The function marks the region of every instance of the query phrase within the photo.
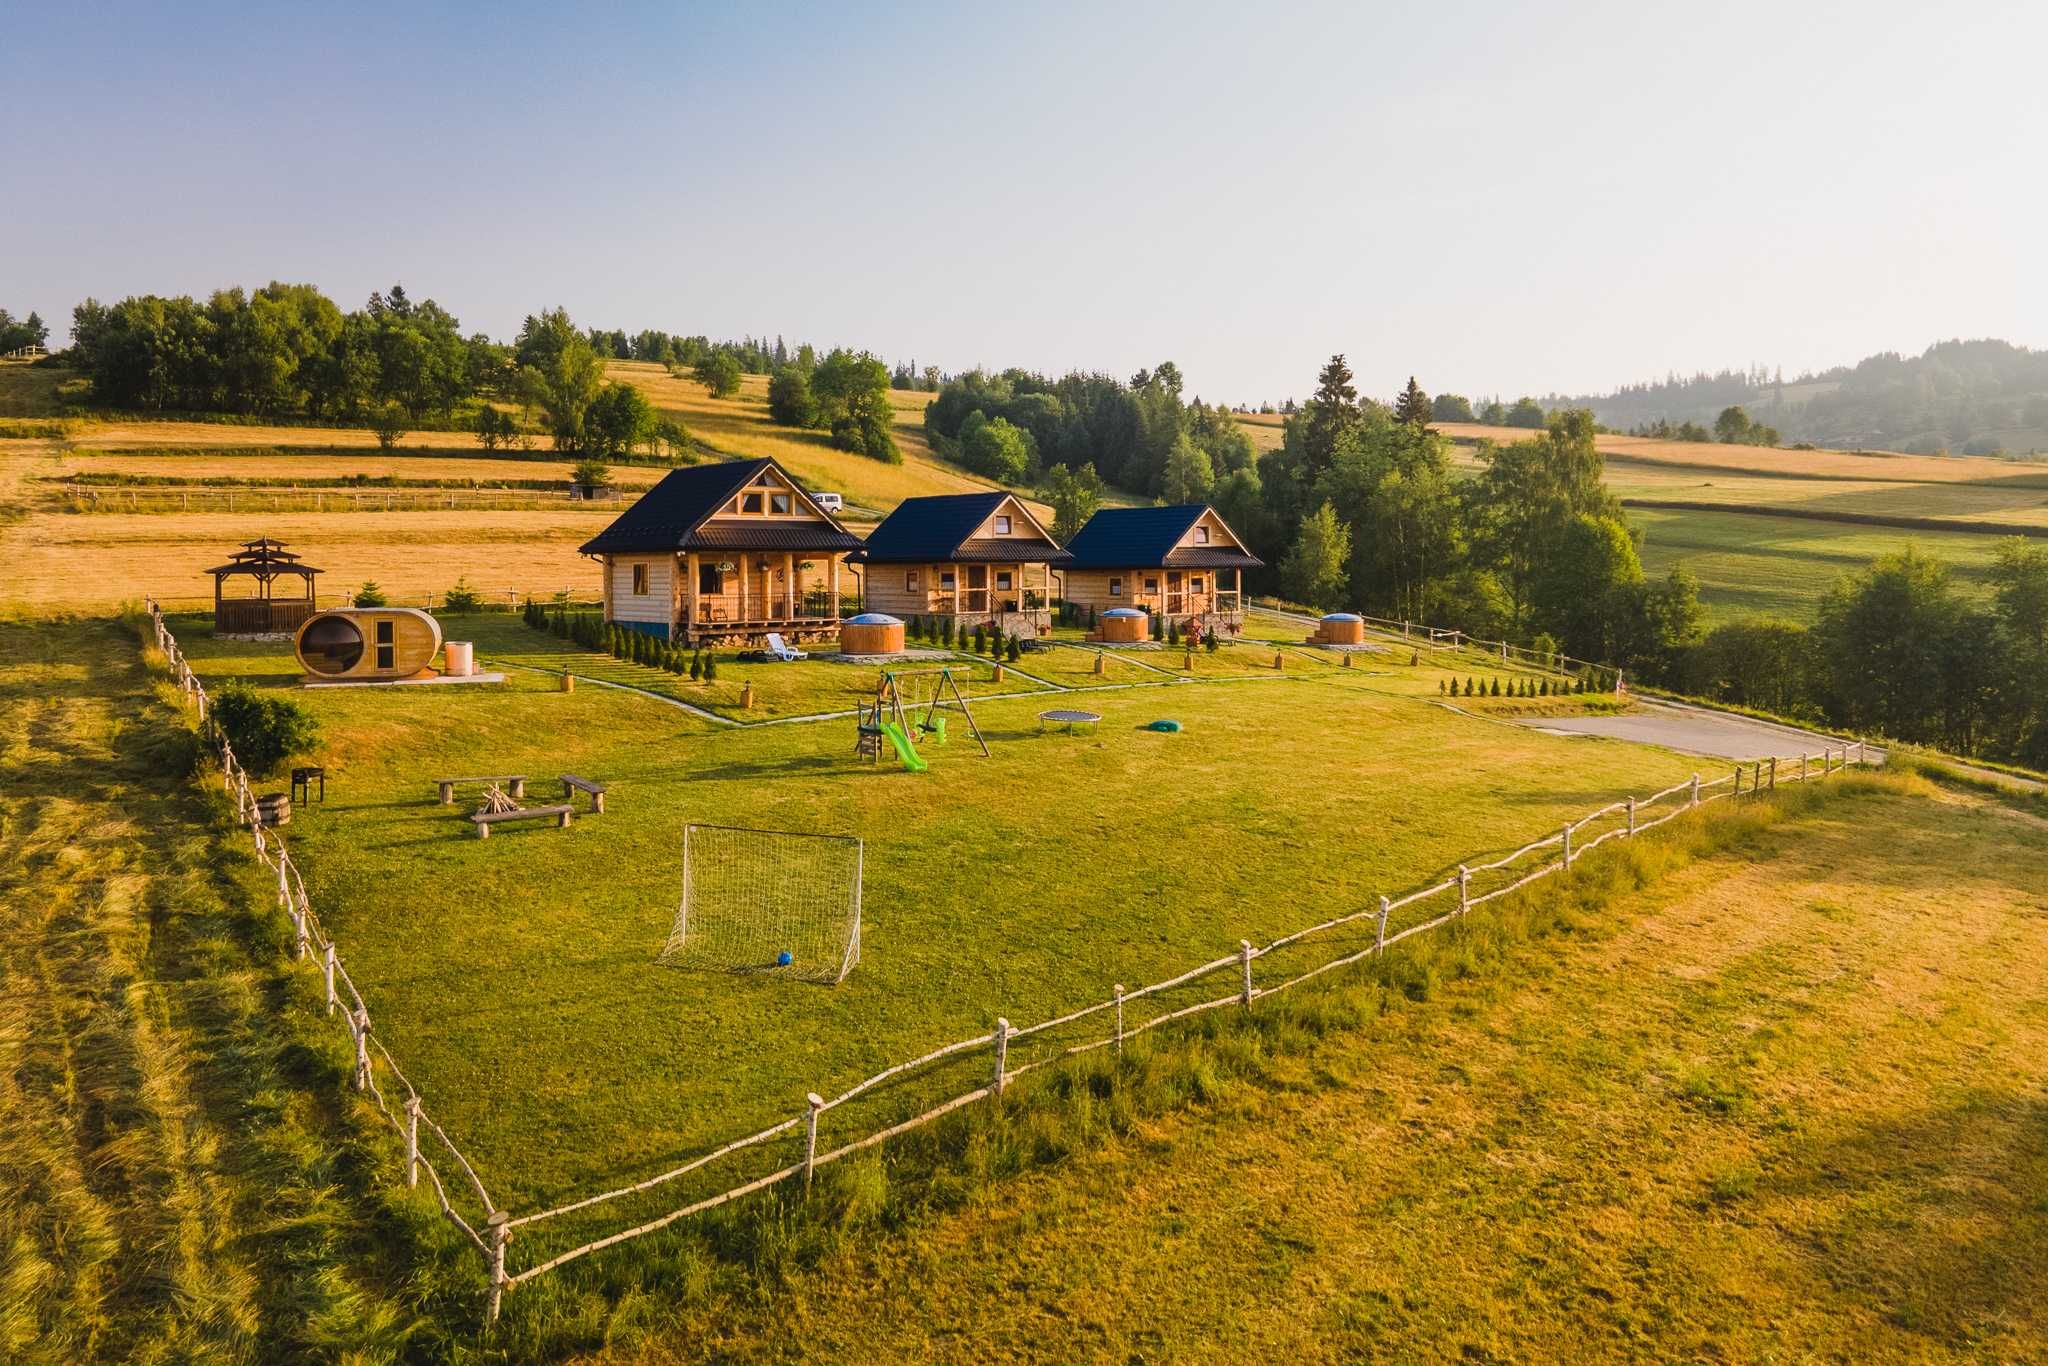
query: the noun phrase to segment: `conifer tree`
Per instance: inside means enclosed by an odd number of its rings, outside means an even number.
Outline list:
[[[1426,426],[1433,418],[1433,408],[1431,399],[1418,385],[1415,378],[1411,374],[1406,387],[1396,400],[1394,410],[1395,420],[1414,426]]]

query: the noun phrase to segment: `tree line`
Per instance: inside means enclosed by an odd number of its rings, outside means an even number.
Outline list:
[[[2048,546],[2016,536],[1999,542],[1988,578],[1992,592],[1988,605],[1962,592],[1947,567],[1912,548],[1875,560],[1862,572],[1842,578],[1824,599],[1814,626],[1767,618],[1716,626],[1685,654],[1674,684],[1691,693],[1965,754],[2048,768]]]
[[[0,355],[33,346],[38,347],[45,345],[48,337],[48,328],[33,309],[24,319],[15,319],[8,310],[0,307]]]

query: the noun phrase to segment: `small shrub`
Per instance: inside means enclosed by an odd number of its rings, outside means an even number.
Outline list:
[[[717,677],[717,668],[715,655],[707,654],[704,661],[703,672],[703,680],[707,682],[715,681]]]
[[[693,682],[701,680],[703,673],[703,658],[701,649],[693,652],[688,671],[689,676]]]
[[[973,631],[973,651],[977,654],[982,653],[983,647],[984,633],[981,625],[977,624]]]
[[[368,608],[388,606],[388,598],[376,581],[366,581],[353,596],[353,605]]]
[[[1020,660],[1022,652],[1019,638],[1013,633],[1010,637],[1007,645],[1006,654],[1008,661],[1014,664]]]
[[[260,693],[244,684],[231,682],[215,693],[211,718],[226,736],[240,762],[255,776],[264,776],[275,770],[286,758],[309,748],[317,738],[319,728],[314,718],[290,698]]]
[[[1167,642],[1171,645],[1178,645],[1180,638],[1177,623],[1173,623],[1169,622],[1167,629]]]
[[[482,596],[468,586],[464,576],[445,594],[443,605],[444,610],[453,613],[469,613],[483,610],[484,602]]]
[[[1211,654],[1217,653],[1220,649],[1220,639],[1218,634],[1213,631],[1204,635],[1204,648]]]

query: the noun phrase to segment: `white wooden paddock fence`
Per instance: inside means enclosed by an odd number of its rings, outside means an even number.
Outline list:
[[[628,1185],[516,1215],[497,1206],[475,1169],[436,1121],[376,1034],[367,1005],[315,914],[283,839],[257,822],[255,798],[227,740],[208,724],[209,700],[152,600],[148,608],[156,643],[219,754],[223,783],[265,866],[276,874],[278,902],[294,926],[295,956],[323,974],[328,1013],[339,1015],[355,1047],[354,1089],[368,1094],[405,1141],[407,1185],[424,1170],[442,1212],[485,1258],[488,1282],[487,1320],[496,1320],[506,1291],[591,1254],[791,1181],[809,1188],[816,1171],[982,1100],[1000,1097],[1009,1081],[1063,1059],[1108,1047],[1121,1053],[1125,1040],[1171,1022],[1216,1009],[1252,1010],[1257,1001],[1374,956],[1574,864],[1605,841],[1634,837],[1706,803],[1773,792],[1779,784],[1819,780],[1866,761],[1861,741],[1811,754],[1734,764],[1711,780],[1698,775],[1657,792],[1613,802],[1506,854],[1459,867],[1436,883],[1291,932],[1260,947],[1241,939],[1235,950],[1159,983],[1128,989],[1116,984],[1108,998],[1023,1027],[998,1017],[991,1032],[955,1041],[884,1069],[829,1098],[813,1091],[790,1116]],[[865,1122],[852,1106],[891,1092],[918,1078],[941,1080],[962,1072],[965,1088],[936,1101],[929,1088],[886,1122]],[[662,1211],[646,1218],[611,1218],[615,1227],[591,1237],[611,1210],[627,1210],[635,1198],[661,1202]],[[521,1241],[554,1253],[515,1271],[507,1263],[516,1231]],[[461,1175],[454,1193],[421,1144],[423,1130]],[[832,1141],[825,1121],[844,1108],[857,1117]],[[718,1188],[685,1200],[675,1198],[689,1177]],[[1259,963],[1270,958],[1288,974],[1261,984]],[[1036,1046],[1040,1055],[1020,1061],[1017,1055]],[[760,1166],[739,1170],[748,1155]]]
[[[1468,650],[1497,659],[1504,664],[1551,672],[1588,673],[1598,681],[1620,680],[1622,673],[1617,667],[1578,659],[1560,652],[1544,653],[1503,641],[1491,641],[1472,636],[1459,629],[1438,627],[1358,613],[1364,622],[1385,636],[1397,636],[1414,648],[1447,651]],[[1312,625],[1319,619],[1270,600],[1254,601],[1255,608]]]

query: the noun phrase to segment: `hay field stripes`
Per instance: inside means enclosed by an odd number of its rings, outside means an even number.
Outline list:
[[[249,783],[224,735],[215,735],[223,780],[262,863],[276,873],[279,904],[292,922],[297,960],[319,956],[330,1014],[340,1005],[355,1049],[354,1088],[368,1094],[404,1140],[408,1186],[425,1169],[441,1211],[483,1255],[488,1265],[487,1321],[496,1321],[506,1291],[566,1264],[800,1176],[807,1189],[817,1168],[871,1148],[979,1100],[1000,1095],[1011,1080],[1070,1056],[1105,1048],[1121,1049],[1127,1038],[1189,1016],[1235,1005],[1249,1011],[1257,1000],[1382,953],[1401,940],[1430,931],[1544,877],[1561,872],[1609,839],[1632,838],[1711,801],[1743,796],[1744,765],[1735,765],[1729,776],[1702,783],[1698,775],[1642,799],[1632,796],[1590,812],[1550,835],[1481,864],[1459,867],[1454,878],[1279,936],[1260,949],[1241,939],[1236,951],[1159,982],[1128,991],[1117,985],[1112,997],[1019,1029],[1000,1016],[992,1033],[948,1043],[920,1057],[885,1068],[828,1100],[812,1092],[806,1111],[729,1142],[680,1166],[619,1188],[516,1217],[494,1204],[480,1175],[441,1126],[426,1114],[422,1099],[375,1033],[366,1004],[316,915],[282,837],[263,831]],[[580,1213],[628,1196],[652,1191],[739,1152],[755,1149],[802,1128],[803,1158],[659,1216],[569,1248],[513,1274],[505,1265],[513,1230]],[[821,1116],[945,1059],[991,1048],[990,1080],[907,1119],[819,1152]],[[1255,980],[1254,962],[1362,922],[1371,925],[1371,943],[1261,987]],[[1234,978],[1232,991],[1128,1024],[1127,1006],[1229,971]],[[184,697],[195,705],[204,730],[210,702],[153,601],[147,606],[155,638]],[[1113,1012],[1113,1030],[1013,1066],[1009,1057],[1011,1045]],[[422,1123],[460,1170],[481,1206],[482,1217],[466,1218],[449,1197],[448,1184],[419,1146]],[[1860,741],[1854,753],[1823,751],[1820,774],[1812,773],[1805,755],[1788,782],[1824,778],[1865,760]],[[1392,913],[1455,895],[1449,908],[1389,933]],[[1751,796],[1775,790],[1779,777],[1776,759],[1749,765]],[[402,1119],[377,1081],[379,1060],[403,1092]],[[1509,880],[1474,896],[1473,877],[1494,874]],[[1681,798],[1654,819],[1642,820],[1644,809]],[[1531,855],[1542,855],[1534,867],[1515,875],[1512,870]],[[1608,827],[1588,840],[1580,833],[1604,822]]]

